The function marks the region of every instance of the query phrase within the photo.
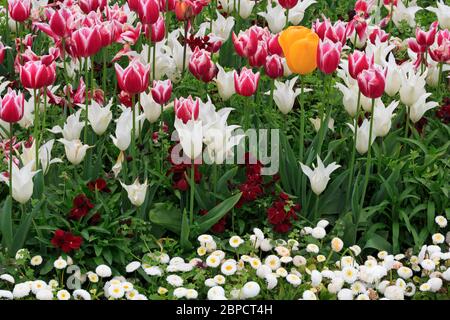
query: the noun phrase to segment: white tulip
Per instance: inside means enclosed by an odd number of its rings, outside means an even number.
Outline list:
[[[24,110],[23,117],[19,120],[18,124],[19,124],[21,128],[28,129],[28,128],[33,126],[34,122],[34,98],[32,94],[29,99],[24,101]]]
[[[308,177],[313,191],[316,195],[320,195],[325,189],[330,179],[330,174],[334,171],[340,167],[340,165],[338,165],[334,162],[325,167],[319,156],[317,156],[317,167],[315,167],[313,163],[313,169],[307,166],[302,163],[300,163],[303,173]]]
[[[227,41],[234,26],[235,22],[234,17],[230,16],[229,15],[226,19],[223,15],[221,15],[219,11],[216,11],[217,18],[212,23],[212,33],[221,38],[223,42]]]
[[[143,109],[144,115],[147,120],[151,123],[155,123],[159,118],[161,114],[161,105],[155,102],[152,96],[151,92],[147,94],[146,92],[142,92],[140,95],[140,103]]]
[[[423,9],[415,4],[415,1],[410,2],[408,7],[405,7],[404,2],[403,4],[402,0],[398,0],[398,1],[397,5],[393,11],[392,17],[392,21],[393,21],[396,27],[399,27],[402,21],[406,21],[410,27],[414,27],[416,24],[415,18],[415,14],[419,11]]]
[[[267,11],[265,12],[260,12],[257,14],[263,17],[264,17],[268,24],[269,29],[273,33],[278,33],[284,29],[286,23],[285,14],[285,9],[279,5],[274,6],[273,8],[270,3],[268,6],[267,4]]]
[[[385,88],[385,92],[391,97],[395,96],[399,91],[402,84],[402,77],[401,70],[397,64],[395,60],[394,55],[391,53],[389,56],[387,66],[387,72],[385,82],[386,83]]]
[[[359,154],[363,155],[363,154],[367,153],[369,146],[369,138],[370,124],[368,120],[366,119],[365,118],[361,126],[357,128],[356,150],[357,150]],[[376,138],[376,134],[372,134],[372,138],[370,144],[371,145]],[[354,133],[355,128],[352,124],[348,124],[348,125]]]
[[[409,113],[411,121],[415,123],[419,121],[422,118],[426,111],[427,111],[440,105],[436,102],[426,102],[426,100],[430,95],[431,97],[431,93],[425,93],[416,100],[411,106],[409,110]]]
[[[128,198],[132,204],[138,207],[142,205],[144,202],[146,197],[147,187],[148,187],[147,180],[142,184],[139,183],[139,179],[137,178],[133,184],[129,185],[127,185],[121,182],[122,187],[127,191]]]
[[[358,85],[351,85],[348,87],[341,83],[336,83],[335,87],[341,91],[343,95],[343,104],[346,111],[350,116],[350,117],[354,118],[356,115],[357,111],[358,89]]]
[[[290,9],[289,12],[289,22],[293,24],[293,25],[297,25],[303,20],[305,12],[309,6],[318,2],[314,0],[304,0],[302,1],[298,1],[297,5]]]
[[[93,146],[83,145],[79,139],[75,140],[67,140],[62,138],[58,140],[58,141],[65,145],[65,151],[67,159],[73,164],[76,165],[80,164],[83,160],[86,154],[86,151]]]
[[[318,117],[316,118],[309,118],[309,120],[313,126],[315,131],[318,132],[319,132],[321,125],[322,120]],[[330,117],[328,120],[328,123],[327,128],[334,132],[334,119]],[[324,116],[324,120],[325,120],[327,116],[325,114]]]
[[[284,83],[280,81],[275,80],[275,89],[273,93],[273,99],[275,103],[279,109],[283,114],[288,114],[292,109],[295,102],[296,97],[302,93],[300,89],[293,90],[294,86],[298,76],[297,76],[285,82]],[[312,91],[309,89],[305,89],[304,92]]]
[[[58,158],[51,159],[51,153],[55,139],[52,139],[40,146],[39,151],[39,162],[43,171],[44,175],[48,172],[49,166],[54,163],[60,163],[63,161]],[[23,165],[27,165],[28,163],[33,162],[32,170],[36,170],[35,164],[36,148],[35,140],[33,140],[31,147],[27,148],[24,145],[22,148],[22,153],[20,156]]]
[[[431,7],[427,7],[426,10],[430,11],[436,14],[438,19],[439,23],[441,29],[450,29],[450,6],[444,4],[443,0],[439,0],[437,3],[437,8]]]
[[[219,94],[223,101],[225,101],[229,99],[234,93],[235,95],[234,76],[234,71],[232,71],[226,72],[223,68],[223,67],[218,64],[217,63],[218,71],[215,80],[218,91]]]
[[[202,121],[189,120],[186,124],[180,119],[176,118],[174,125],[179,137],[180,143],[184,152],[186,156],[193,160],[200,156],[202,152],[203,138],[203,130]]]
[[[286,77],[290,76],[292,73],[292,71],[290,70],[285,57],[282,57],[281,59],[283,66],[283,76]]]
[[[116,179],[117,177],[121,171],[122,167],[122,163],[124,162],[125,158],[124,152],[122,151],[120,151],[119,155],[116,161],[116,162],[112,168],[114,175]]]
[[[89,108],[88,119],[91,126],[93,130],[96,134],[100,136],[104,134],[107,130],[108,126],[112,119],[112,113],[110,109],[112,105],[112,100],[111,98],[107,105],[103,107],[94,100],[90,103],[92,104],[87,107]],[[79,107],[85,108],[84,104]]]
[[[34,165],[34,160],[33,160],[23,167],[19,169],[17,165],[13,161],[12,168],[12,195],[13,199],[22,204],[27,202],[31,197],[33,193],[33,189],[34,185],[33,182],[33,178],[37,171],[33,171],[32,169]],[[9,177],[5,177],[4,175],[0,174],[0,181],[5,182],[9,187]]]
[[[230,13],[233,11],[235,4],[238,0],[218,0],[218,3],[221,5],[223,12]]]
[[[398,101],[392,101],[388,107],[385,107],[381,100],[380,103],[374,107],[374,114],[373,133],[378,137],[383,137],[387,135],[391,129],[392,119],[395,114],[392,113],[397,107],[399,103]]]
[[[410,106],[416,102],[422,95],[426,93],[425,87],[426,83],[425,78],[427,73],[420,74],[420,70],[416,73],[412,65],[408,64],[402,71],[402,84],[400,90],[400,99],[403,104]]]
[[[238,10],[239,10],[239,14],[242,19],[247,19],[251,14],[256,2],[251,0],[235,0],[235,9]]]
[[[395,45],[393,44],[389,44],[389,42],[383,42],[378,38],[376,38],[375,43],[376,44],[373,44],[369,41],[367,41],[367,45],[365,51],[367,56],[369,57],[373,56],[374,60],[375,63],[384,68],[387,65],[386,58],[395,47]]]
[[[49,131],[55,134],[62,133],[64,139],[70,141],[79,139],[80,137],[81,132],[84,126],[84,122],[80,121],[80,119],[81,109],[76,112],[76,113],[71,115],[67,118],[63,128],[62,129],[59,125],[55,126],[50,130]]]

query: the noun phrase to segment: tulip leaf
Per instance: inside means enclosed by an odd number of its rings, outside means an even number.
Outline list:
[[[2,213],[0,217],[0,229],[2,236],[2,242],[5,248],[10,248],[13,240],[12,214],[12,199],[9,195],[5,201],[3,206]],[[15,254],[15,252],[8,252],[11,254]]]
[[[237,193],[239,194],[234,195],[223,201],[212,209],[205,215],[198,218],[196,222],[197,222],[196,235],[204,233],[208,230],[216,223],[228,212],[234,207],[241,197],[242,193]]]
[[[225,193],[227,190],[227,182],[235,176],[238,170],[238,167],[236,166],[224,173],[217,182],[216,189],[218,193]]]
[[[391,244],[387,241],[385,237],[380,236],[379,234],[373,233],[368,240],[365,245],[364,248],[372,248],[380,251],[384,250],[390,252],[392,252]]]
[[[156,203],[153,209],[150,210],[149,214],[149,218],[151,222],[155,224],[163,227],[177,234],[181,234],[181,224],[182,216],[179,208],[174,207],[172,203]]]
[[[180,239],[180,243],[181,247],[185,250],[188,250],[192,248],[192,244],[189,240],[190,228],[188,217],[186,210],[184,210],[182,217],[181,228]]]

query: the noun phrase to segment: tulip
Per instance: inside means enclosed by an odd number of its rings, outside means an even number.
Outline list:
[[[359,88],[362,94],[367,97],[373,99],[379,98],[383,95],[385,87],[385,77],[384,73],[375,67],[371,67],[370,69],[364,70],[359,74],[357,79]]]
[[[408,65],[408,70],[404,70],[402,74],[402,82],[401,87],[399,92],[400,94],[400,98],[401,102],[407,106],[410,106],[416,102],[420,97],[426,93],[425,87],[426,83],[426,73],[420,74],[420,72],[416,73],[412,65]]]
[[[111,170],[113,171],[115,179],[117,177],[121,171],[122,167],[122,163],[124,162],[125,158],[124,152],[122,151],[121,150],[115,164],[114,165]]]
[[[282,7],[286,9],[290,9],[296,6],[299,1],[300,0],[280,0],[278,1],[281,6]]]
[[[299,77],[297,76],[285,82],[275,81],[275,89],[273,94],[273,98],[275,103],[279,109],[283,114],[288,114],[292,109],[295,102],[297,96],[301,94],[301,90],[299,89],[294,90],[295,83]],[[310,91],[310,89],[304,90],[304,92]]]
[[[91,101],[91,105],[87,107],[91,110],[89,111],[88,118],[89,122],[93,130],[96,134],[100,136],[104,134],[107,130],[108,126],[112,119],[112,113],[110,109],[112,105],[112,97],[108,104],[103,107],[98,103],[95,100]]]
[[[153,43],[156,43],[161,41],[164,40],[165,36],[166,29],[165,28],[165,22],[163,17],[161,16],[160,15],[158,19],[154,24],[150,25],[150,38]],[[147,39],[149,37],[146,32]],[[147,27],[146,31],[149,30]]]
[[[317,168],[313,164],[313,169],[307,166],[302,163],[300,163],[302,171],[308,177],[313,191],[316,195],[320,195],[325,189],[330,179],[330,174],[340,167],[342,167],[334,162],[325,167],[322,161],[318,155],[317,158]]]
[[[159,0],[159,7],[161,11],[166,12],[167,10],[170,11],[174,11],[175,7],[175,0]]]
[[[24,97],[23,93],[17,93],[9,88],[7,93],[4,97],[0,97],[0,119],[10,124],[15,123],[21,120],[24,114]]]
[[[269,29],[273,33],[278,33],[283,30],[286,24],[286,20],[284,19],[285,13],[286,10],[281,6],[277,4],[274,8],[270,5],[268,5],[267,8],[267,12],[260,12],[257,14],[263,17],[264,17],[268,24]]]
[[[267,44],[268,54],[270,55],[274,55],[283,56],[283,52],[278,40],[279,36],[278,33],[277,35],[273,35],[268,39]]]
[[[374,132],[373,132],[376,137],[383,137],[387,135],[391,129],[392,119],[395,114],[392,112],[398,107],[399,101],[392,101],[390,105],[386,108],[381,101],[374,109],[374,121],[373,128]]]
[[[427,102],[426,100],[430,95],[431,97],[431,93],[426,93],[422,95],[409,107],[409,116],[412,122],[416,123],[417,122],[422,118],[426,111],[427,111],[440,105],[436,102]]]
[[[163,105],[169,101],[172,93],[172,84],[170,80],[171,79],[168,79],[163,81],[159,80],[159,81],[154,80],[153,82],[153,86],[151,90],[152,97],[155,102],[161,105]]]
[[[440,27],[443,29],[450,29],[450,6],[446,5],[442,0],[438,0],[440,1],[437,1],[437,8],[432,7],[428,7],[425,9],[436,14],[439,22]]]
[[[357,104],[358,96],[358,86],[356,85],[352,85],[346,86],[340,83],[336,83],[336,88],[337,88],[342,92],[343,96],[343,104],[346,111],[352,118],[356,116],[358,108],[358,102]]]
[[[174,7],[176,18],[180,21],[185,21],[189,20],[195,15],[194,10],[194,5],[192,1],[190,0],[176,0],[175,3],[175,9]]]
[[[333,42],[336,43],[340,42],[343,46],[346,43],[349,30],[350,27],[345,23],[339,20],[333,25],[333,26],[329,25],[326,30],[324,35],[324,39],[321,40],[323,40],[328,39]]]
[[[349,54],[348,59],[348,70],[350,75],[353,79],[357,79],[358,75],[364,70],[369,69],[369,68],[373,63],[373,56],[372,59],[368,59],[367,55],[360,51],[356,50],[351,54]]]
[[[326,39],[325,41],[321,41],[317,49],[317,63],[319,70],[326,74],[330,74],[334,72],[337,68],[339,64],[342,47],[341,42],[334,43]]]
[[[132,185],[127,185],[121,182],[122,187],[126,190],[128,197],[128,198],[133,205],[137,207],[141,206],[144,202],[146,197],[147,187],[148,187],[147,180],[142,184],[139,183],[139,179],[137,177],[135,181]]]
[[[216,16],[217,16],[216,20],[212,21],[212,29],[211,33],[218,36],[224,42],[228,40],[231,32],[233,29],[235,22],[235,20],[233,16],[229,16],[226,18],[218,11],[216,11]]]
[[[4,46],[4,45],[1,41],[0,43],[0,64],[2,64],[5,58],[6,54],[6,50],[9,49],[10,49],[10,47]]]
[[[217,86],[218,92],[223,101],[225,101],[229,99],[234,93],[235,95],[234,78],[234,71],[232,71],[226,72],[221,65],[217,65],[218,69],[218,73],[217,73],[215,81]]]
[[[131,61],[129,65],[123,70],[120,65],[116,63],[115,66],[116,74],[118,82],[120,89],[132,95],[145,91],[149,85],[149,81],[150,65],[145,66],[140,62],[136,59]]]
[[[63,138],[57,140],[65,146],[65,153],[67,158],[72,164],[76,165],[80,164],[83,160],[86,154],[86,151],[93,146],[83,145],[79,139],[70,141]]]
[[[377,38],[380,42],[385,42],[389,40],[389,33],[387,33],[383,30],[379,28],[375,28],[377,29],[373,29],[369,36],[369,39],[372,44],[376,44],[376,43]]]
[[[357,128],[356,143],[356,149],[358,153],[362,155],[368,152],[369,146],[369,135],[370,137],[370,145],[374,142],[376,138],[375,134],[370,135],[370,124],[368,120],[364,119],[363,123]],[[354,133],[355,129],[353,125],[349,124],[348,125],[352,131]]]
[[[248,69],[244,66],[238,75],[237,71],[234,72],[234,85],[236,93],[242,96],[246,96],[247,97],[253,95],[256,91],[260,77],[260,73],[258,71],[255,75],[250,68]]]
[[[448,30],[440,30],[437,34],[437,47],[432,49],[430,47],[429,52],[430,56],[434,61],[442,63],[447,63],[450,59],[450,31]]]
[[[303,75],[310,73],[316,69],[317,65],[317,47],[319,43],[319,39],[318,35],[309,29],[301,26],[290,26],[280,34],[279,41],[290,70],[295,73]]]
[[[429,47],[432,46],[435,40],[435,36],[437,32],[438,24],[437,20],[431,24],[429,31],[424,31],[419,28],[416,28],[416,40],[419,46],[425,47]]]
[[[116,121],[117,125],[115,131],[116,137],[111,136],[112,140],[115,145],[119,150],[123,151],[127,150],[130,145],[132,137],[131,135],[132,129],[132,113],[129,107],[123,110],[120,116]]]
[[[187,99],[182,97],[178,99],[175,99],[174,104],[174,109],[176,117],[176,118],[181,120],[185,124],[190,120],[197,120],[199,115],[199,99],[197,98],[196,97],[194,101],[190,95]]]
[[[152,94],[147,94],[146,92],[142,92],[140,95],[140,103],[143,109],[145,117],[150,123],[154,123],[157,121],[161,114],[161,105],[156,102],[155,101],[152,96]]]
[[[12,163],[11,177],[12,181],[12,198],[18,202],[22,204],[26,203],[31,197],[33,193],[34,184],[33,183],[33,178],[37,171],[32,171],[32,167],[35,165],[33,160],[23,167],[19,169],[15,163]],[[3,175],[0,175],[0,181],[5,182],[10,187],[11,180]]]
[[[29,18],[31,10],[31,1],[29,0],[8,0],[8,9],[9,15],[14,21],[19,22],[23,22]]]
[[[68,141],[77,140],[81,137],[80,136],[81,132],[85,125],[85,123],[81,121],[80,120],[81,109],[75,113],[67,117],[66,121],[63,128],[62,128],[58,125],[53,127],[50,131],[51,133],[56,134],[62,133],[64,139]]]
[[[156,23],[159,17],[159,4],[158,0],[140,0],[138,4],[137,12],[140,20],[144,25],[150,25]]]
[[[26,62],[24,66],[20,66],[20,80],[22,84],[25,88],[34,89],[39,89],[46,86],[50,86],[56,78],[56,65],[53,61],[49,66],[43,63],[39,60],[37,61],[30,61]]]
[[[202,151],[203,140],[202,121],[190,120],[186,122],[177,117],[175,120],[174,126],[178,134],[180,141],[181,146],[185,155],[193,161],[199,156],[201,155]]]
[[[60,37],[66,37],[70,36],[70,32],[71,32],[69,24],[73,19],[73,17],[71,11],[65,8],[61,8],[61,9],[54,11],[51,12],[51,15],[49,21],[49,26],[52,32],[56,35]]]
[[[319,116],[318,118],[309,118],[309,120],[313,126],[315,131],[320,133],[320,129],[322,124],[322,120]],[[334,132],[334,120],[333,118],[329,118],[328,121],[327,128]],[[327,115],[325,114],[323,116],[325,120],[327,117]]]
[[[279,77],[283,76],[284,70],[282,61],[279,55],[270,55],[266,60],[264,67],[265,72],[270,78],[275,79]]]
[[[102,11],[105,7],[107,4],[107,0],[80,0],[79,3],[79,5],[82,11],[86,14],[88,14],[93,11],[97,11],[98,9]]]
[[[97,26],[93,27],[83,27],[73,32],[71,36],[71,48],[72,52],[75,57],[82,57],[86,58],[95,55],[101,49],[102,41],[101,35],[98,27]]]
[[[395,96],[399,91],[402,83],[402,78],[401,71],[399,67],[396,62],[393,54],[390,54],[389,57],[387,67],[385,92],[391,97]]]
[[[199,49],[199,47],[196,47],[194,52],[191,57],[189,61],[189,69],[192,74],[198,79],[206,83],[212,80],[215,76],[217,72],[217,69],[214,63],[211,59],[211,53],[203,49]]]
[[[244,32],[240,31],[237,37],[233,31],[232,37],[232,41],[237,54],[242,57],[246,58],[251,56],[255,54],[258,48],[258,34],[255,28],[250,28]]]
[[[38,155],[42,170],[45,175],[48,171],[51,164],[57,163],[61,163],[63,161],[58,158],[51,159],[51,154],[55,139],[51,139],[44,144],[40,147]],[[24,145],[22,149],[23,151],[20,157],[22,164],[26,166],[28,164],[33,161],[32,170],[36,170],[35,162],[36,158],[35,159],[36,153],[36,140],[33,140],[32,146],[28,148]]]

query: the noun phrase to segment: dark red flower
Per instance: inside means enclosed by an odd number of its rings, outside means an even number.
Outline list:
[[[450,123],[450,98],[447,98],[444,103],[444,105],[439,108],[436,112],[436,116],[441,119],[442,122],[446,124]]]
[[[101,178],[99,178],[95,180],[88,183],[87,185],[90,191],[95,192],[95,190],[97,190],[101,192],[105,192],[109,194],[110,190],[107,186],[107,184],[105,180]]]
[[[55,247],[61,249],[63,252],[68,253],[73,250],[78,250],[80,247],[83,241],[81,237],[79,236],[74,236],[71,232],[62,230],[58,228],[55,232],[51,242]]]
[[[292,225],[292,218],[294,221],[298,219],[297,213],[301,208],[299,204],[294,204],[287,194],[281,192],[278,199],[274,202],[270,208],[268,208],[267,213],[269,223],[273,225],[273,231],[280,233],[286,233],[291,229]]]
[[[94,206],[86,195],[82,194],[80,194],[73,199],[73,206],[69,214],[69,219],[74,220],[79,220],[83,217],[87,215],[90,210],[90,209],[94,208]]]

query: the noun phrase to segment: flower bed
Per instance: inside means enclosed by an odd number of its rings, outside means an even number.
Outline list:
[[[212,299],[324,299],[449,299],[450,236],[444,232],[450,215],[449,196],[449,124],[450,7],[441,0],[316,1],[312,0],[116,0],[44,1],[8,0],[0,13],[0,299]]]

